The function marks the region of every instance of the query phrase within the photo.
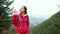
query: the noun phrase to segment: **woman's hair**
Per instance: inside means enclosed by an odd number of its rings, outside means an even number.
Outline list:
[[[24,13],[27,14],[27,7],[25,6],[23,6],[25,11]]]

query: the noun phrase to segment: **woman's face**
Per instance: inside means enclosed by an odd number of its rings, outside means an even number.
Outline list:
[[[24,7],[21,7],[20,12],[24,13],[23,12],[25,11]]]

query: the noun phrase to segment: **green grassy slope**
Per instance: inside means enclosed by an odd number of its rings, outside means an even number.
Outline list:
[[[60,11],[54,15],[50,18],[44,22],[31,29],[31,34],[60,34]]]

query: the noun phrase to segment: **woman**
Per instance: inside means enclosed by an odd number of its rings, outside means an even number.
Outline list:
[[[29,16],[27,14],[27,8],[24,6],[22,6],[20,10],[20,14],[16,15],[18,14],[16,13],[15,12],[12,18],[12,23],[15,27],[16,30],[18,34],[29,34]]]

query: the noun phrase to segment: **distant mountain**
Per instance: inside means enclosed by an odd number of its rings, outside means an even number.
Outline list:
[[[31,29],[31,34],[60,34],[60,10],[59,12],[52,16],[48,19],[42,23],[32,28]]]
[[[30,19],[30,27],[33,27],[39,24],[45,20],[44,18],[39,18],[31,16]]]

